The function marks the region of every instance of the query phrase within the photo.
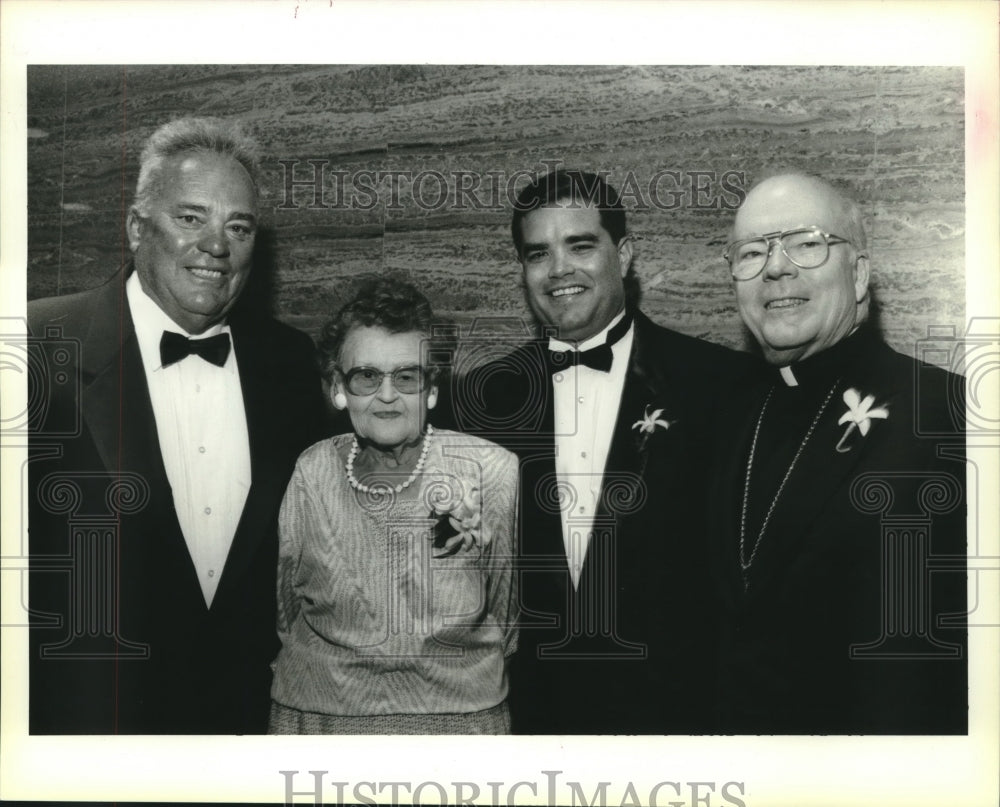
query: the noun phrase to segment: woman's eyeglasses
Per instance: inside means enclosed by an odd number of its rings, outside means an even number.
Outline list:
[[[390,372],[385,372],[369,367],[356,367],[349,370],[345,375],[345,384],[347,389],[351,394],[359,396],[375,394],[380,388],[386,375],[391,376],[393,386],[399,393],[408,394],[417,393],[422,389],[424,382],[424,371],[418,366],[400,367]]]

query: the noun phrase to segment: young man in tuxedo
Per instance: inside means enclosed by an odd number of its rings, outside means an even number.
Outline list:
[[[614,734],[699,732],[711,730],[711,708],[705,683],[712,603],[705,593],[707,575],[702,506],[711,404],[747,362],[742,354],[656,326],[627,299],[626,286],[634,284],[632,245],[618,193],[596,174],[559,169],[530,183],[518,196],[511,229],[529,303],[542,337],[459,379],[458,419],[519,454],[521,461],[519,589],[522,614],[520,648],[513,661],[511,701],[515,732],[545,734]]]
[[[125,223],[132,262],[101,287],[78,294],[28,303],[29,327],[37,341],[31,397],[45,403],[30,439],[30,731],[43,734],[180,733],[263,733],[269,706],[270,664],[278,649],[275,629],[276,515],[297,454],[324,434],[325,411],[309,338],[277,322],[241,311],[237,304],[248,282],[259,221],[256,145],[223,123],[202,119],[181,119],[155,130],[143,150],[135,198]]]
[[[966,647],[964,383],[961,377],[918,362],[889,348],[869,320],[871,298],[867,240],[859,206],[830,184],[812,176],[789,174],[767,178],[751,189],[738,212],[726,253],[741,315],[770,366],[767,376],[730,398],[720,422],[711,528],[719,601],[723,609],[718,687],[722,731],[727,733],[894,734],[966,732]]]

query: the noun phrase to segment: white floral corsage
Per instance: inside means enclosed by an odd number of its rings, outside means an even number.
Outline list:
[[[844,444],[848,437],[857,429],[862,436],[866,436],[871,426],[871,419],[887,419],[889,415],[888,409],[883,406],[872,407],[875,400],[874,395],[867,395],[862,399],[861,393],[853,388],[848,388],[843,394],[843,399],[848,407],[848,411],[844,413],[838,421],[838,426],[847,423],[847,427],[836,446],[836,452],[845,453],[851,450],[852,446]]]
[[[659,429],[666,431],[674,422],[662,418],[664,410],[663,408],[656,409],[651,411],[653,405],[646,405],[643,417],[634,423],[631,428],[636,431],[639,438],[639,450],[643,449],[648,439]]]
[[[490,537],[482,530],[482,510],[481,493],[479,487],[453,476],[436,475],[425,484],[423,496],[430,509],[430,518],[437,520],[431,531],[433,547],[439,551],[434,557],[442,557],[477,546],[481,548],[489,543]]]

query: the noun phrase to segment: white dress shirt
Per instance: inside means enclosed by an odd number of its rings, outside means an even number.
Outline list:
[[[618,414],[634,333],[633,325],[612,347],[613,363],[610,372],[605,373],[583,365],[571,366],[554,374],[552,378],[555,425],[556,475],[563,497],[561,504],[561,516],[564,546],[574,587],[578,588],[582,568],[592,533],[595,515],[601,491],[604,471]],[[611,321],[607,327],[578,346],[581,351],[604,344],[609,330],[623,318],[623,311]],[[554,351],[571,350],[573,345],[551,338],[548,346]]]
[[[165,330],[191,337],[144,292],[135,271],[126,282],[126,292],[142,358],[156,424],[161,455],[172,492],[175,509],[207,605],[211,606],[246,500],[251,480],[249,439],[235,348],[231,349],[224,366],[218,367],[193,354],[165,368],[161,365],[159,344]],[[228,325],[217,325],[194,338],[206,338],[229,330]]]

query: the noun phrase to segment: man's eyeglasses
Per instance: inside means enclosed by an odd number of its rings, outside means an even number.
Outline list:
[[[408,394],[417,393],[422,389],[424,382],[424,372],[418,365],[398,368],[389,374],[372,367],[356,367],[349,370],[345,375],[345,384],[347,389],[351,394],[359,396],[375,394],[381,387],[385,376],[390,375],[392,379],[392,384],[399,393]]]
[[[758,276],[765,266],[776,243],[791,263],[802,269],[811,269],[820,267],[827,261],[831,244],[852,243],[847,239],[825,232],[817,227],[812,226],[771,233],[733,243],[727,246],[723,256],[729,264],[732,276],[737,281],[750,280]]]

